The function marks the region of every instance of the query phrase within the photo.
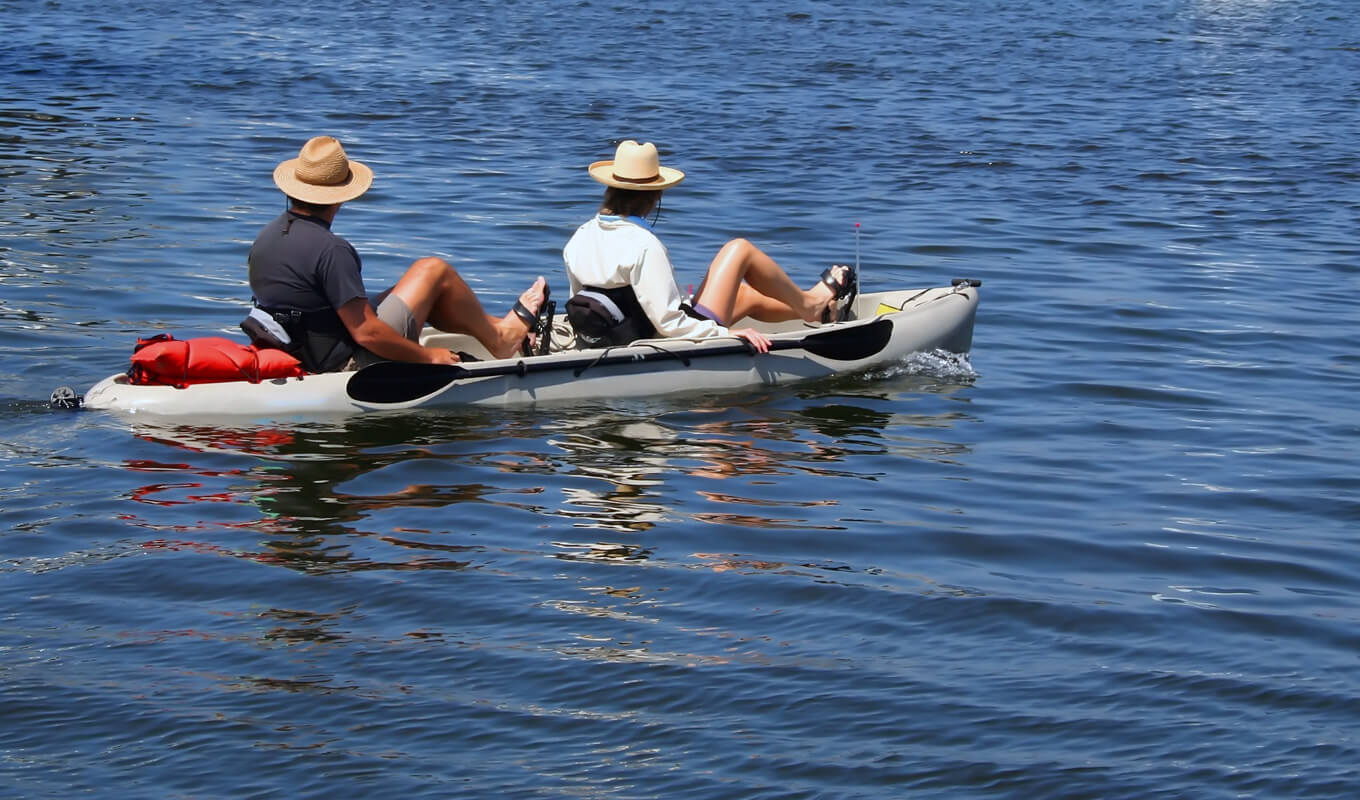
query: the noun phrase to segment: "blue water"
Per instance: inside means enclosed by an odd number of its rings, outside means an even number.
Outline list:
[[[1360,359],[1353,299],[1360,289],[1360,23],[1345,0],[1155,0],[863,3],[273,3],[0,2],[0,416],[0,796],[22,798],[482,797],[939,798],[1338,798],[1355,791],[1360,765]],[[599,199],[584,169],[625,137],[652,140],[689,179],[666,197],[659,228],[686,283],[727,237],[750,236],[803,281],[860,250],[866,288],[940,285],[959,275],[985,281],[969,360],[914,359],[890,369],[763,392],[537,409],[247,423],[160,423],[46,409],[48,392],[122,370],[137,336],[233,334],[246,306],[245,250],[282,204],[270,172],[314,133],[332,133],[378,174],[372,192],[341,210],[335,229],[358,246],[375,291],[425,254],[448,258],[498,311],[541,273],[564,288],[559,248]]]

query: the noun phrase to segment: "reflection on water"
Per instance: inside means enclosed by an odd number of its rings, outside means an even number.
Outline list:
[[[272,608],[260,613],[259,617],[276,623],[263,634],[262,639],[297,645],[315,645],[336,644],[346,640],[347,632],[341,628],[349,616],[355,613],[357,606],[350,605],[328,613]]]
[[[442,458],[428,432],[414,436],[407,422],[359,420],[294,427],[243,428],[208,425],[140,424],[133,429],[138,438],[193,453],[251,455],[253,464],[245,469],[217,470],[183,462],[128,461],[125,466],[134,472],[175,473],[181,480],[149,483],[130,493],[129,500],[155,506],[194,505],[199,517],[193,524],[177,526],[181,534],[239,528],[263,534],[262,552],[233,551],[234,555],[309,572],[373,570],[463,569],[472,564],[467,555],[481,551],[481,546],[422,540],[422,535],[439,534],[430,530],[373,526],[373,517],[404,509],[436,509],[481,501],[495,489],[479,482],[446,485],[412,483],[378,494],[349,493],[343,488],[367,474],[400,465]],[[232,522],[203,515],[205,503],[249,505],[258,513],[254,518]],[[224,552],[218,544],[177,539],[164,546],[192,547],[203,552]],[[357,542],[381,543],[382,558],[358,553]],[[135,520],[146,527],[161,528],[148,517]]]
[[[967,415],[944,404],[957,385],[930,385],[933,413],[901,414],[902,394],[923,388],[912,376],[883,384],[864,379],[825,382],[820,395],[806,387],[760,397],[744,405],[711,404],[692,409],[652,403],[603,409],[572,407],[537,411],[380,415],[265,427],[139,421],[132,430],[141,441],[174,448],[178,458],[126,458],[124,469],[153,478],[126,494],[138,510],[123,515],[126,522],[157,532],[148,548],[182,548],[252,560],[310,573],[371,570],[475,570],[493,542],[508,538],[499,528],[550,529],[555,535],[517,540],[514,546],[545,549],[554,559],[638,561],[651,557],[651,545],[631,537],[684,521],[767,530],[824,530],[841,528],[839,498],[801,491],[793,496],[782,487],[835,477],[874,482],[885,473],[867,468],[861,458],[903,458],[951,463],[967,455],[968,445],[941,438]],[[250,546],[228,545],[243,531],[257,537]],[[567,531],[597,531],[611,536],[562,536]]]
[[[609,414],[576,416],[547,427],[548,443],[560,450],[563,466],[558,472],[590,481],[587,486],[563,485],[565,505],[558,513],[575,527],[638,532],[649,530],[666,519],[668,508],[659,500],[669,463],[664,451],[676,438],[674,432],[654,422]]]

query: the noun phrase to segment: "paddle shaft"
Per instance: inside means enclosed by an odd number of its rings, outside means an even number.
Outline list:
[[[527,376],[531,373],[570,371],[573,380],[596,368],[620,364],[634,364],[675,359],[688,367],[692,361],[736,354],[759,355],[750,343],[740,339],[728,344],[681,351],[664,347],[664,340],[607,348],[594,355],[589,350],[574,358],[554,357],[523,359],[510,362],[440,365],[403,362],[382,362],[365,367],[350,378],[346,388],[350,397],[360,402],[376,404],[403,404],[432,395],[445,389],[454,382],[509,375]],[[892,333],[892,322],[881,318],[865,324],[811,331],[797,338],[777,338],[771,340],[770,352],[801,350],[818,357],[839,361],[855,361],[874,355],[887,345]]]

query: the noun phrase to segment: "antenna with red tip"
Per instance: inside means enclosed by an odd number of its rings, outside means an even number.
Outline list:
[[[855,221],[855,288],[857,296],[860,286],[860,223]]]

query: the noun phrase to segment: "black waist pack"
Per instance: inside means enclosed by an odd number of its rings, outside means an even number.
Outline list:
[[[337,371],[345,367],[355,352],[356,345],[335,311],[329,310],[306,312],[291,310],[264,309],[256,307],[240,325],[256,346],[281,349],[299,359],[307,371],[316,373]]]
[[[566,301],[565,308],[567,316],[576,334],[577,347],[581,349],[626,345],[636,340],[656,337],[656,330],[641,307],[631,285],[607,289],[585,287]]]

